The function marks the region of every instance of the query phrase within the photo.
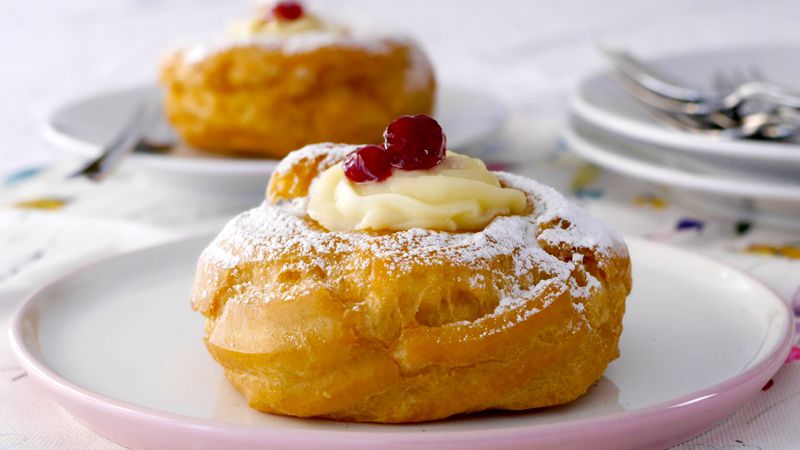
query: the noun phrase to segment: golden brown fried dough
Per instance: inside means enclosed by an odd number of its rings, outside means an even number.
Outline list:
[[[166,92],[165,107],[169,120],[184,140],[194,147],[217,152],[263,157],[281,158],[294,149],[316,142],[382,142],[382,133],[386,124],[398,116],[410,114],[430,114],[434,106],[435,82],[430,63],[420,49],[409,41],[385,39],[377,46],[380,50],[351,46],[327,45],[309,51],[290,53],[274,48],[255,45],[233,46],[196,61],[190,61],[185,52],[174,53],[163,64],[160,80]]]
[[[518,176],[497,172],[502,184],[524,191],[531,206],[529,215],[497,217],[481,232],[451,233],[417,229],[395,232],[328,232],[306,215],[304,197],[317,173],[340,160],[353,146],[327,144],[306,147],[288,156],[273,175],[268,190],[268,202],[233,219],[201,256],[192,295],[193,307],[207,317],[205,342],[212,355],[224,368],[227,378],[246,396],[251,406],[265,412],[305,417],[316,416],[339,420],[381,422],[417,422],[488,409],[519,410],[567,403],[584,394],[617,355],[626,298],[631,286],[629,257],[624,243],[612,232],[550,188]]]

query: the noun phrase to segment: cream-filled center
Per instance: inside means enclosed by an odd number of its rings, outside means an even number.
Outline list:
[[[248,39],[262,36],[283,37],[287,37],[295,34],[311,32],[345,32],[342,28],[329,24],[324,23],[314,16],[309,14],[305,14],[301,17],[294,20],[263,19],[259,18],[244,20],[235,23],[228,29],[230,37],[241,39]]]
[[[397,170],[386,180],[375,183],[354,183],[345,176],[342,164],[337,164],[324,171],[312,185],[307,209],[308,215],[327,229],[333,231],[366,230],[405,230],[413,228],[421,228],[446,231],[474,231],[482,229],[496,216],[524,214],[528,207],[526,196],[519,190],[503,187],[493,173],[489,171],[481,160],[449,152],[443,162],[432,169],[411,171]]]

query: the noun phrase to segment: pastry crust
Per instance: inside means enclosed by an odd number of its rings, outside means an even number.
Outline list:
[[[409,40],[377,38],[373,45],[338,45],[334,43],[298,52],[287,51],[283,48],[257,44],[235,45],[212,53],[196,61],[188,52],[182,51],[170,55],[163,63],[160,79],[165,91],[165,109],[170,122],[187,143],[198,148],[222,153],[281,158],[290,151],[310,143],[331,141],[342,142],[381,142],[384,125],[399,116],[410,114],[430,114],[434,106],[435,81],[430,63],[420,49]]]
[[[192,295],[193,307],[207,317],[205,345],[224,369],[227,377],[258,411],[305,417],[316,416],[339,420],[381,422],[417,422],[488,409],[518,410],[566,403],[585,393],[617,356],[626,296],[631,286],[629,257],[624,243],[614,233],[548,187],[515,175],[496,173],[503,184],[525,191],[531,208],[527,216],[496,217],[481,233],[450,233],[416,229],[398,232],[327,232],[305,214],[305,195],[315,176],[354,148],[350,146],[326,144],[307,147],[288,156],[272,176],[266,203],[233,219],[201,256]]]

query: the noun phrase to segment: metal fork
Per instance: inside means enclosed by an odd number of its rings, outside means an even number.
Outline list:
[[[727,139],[739,139],[757,137],[766,137],[772,139],[781,139],[798,130],[794,129],[789,133],[777,126],[773,127],[773,117],[767,113],[749,115],[737,126],[728,128],[712,127],[698,121],[687,120],[688,116],[656,109],[649,109],[650,113],[668,127],[689,133]]]
[[[113,171],[126,156],[134,151],[150,153],[162,153],[168,151],[175,143],[174,135],[163,116],[159,103],[154,99],[148,98],[139,102],[125,121],[121,129],[108,144],[103,147],[99,155],[71,174],[69,178],[84,177],[97,182],[102,181],[107,175]]]
[[[757,98],[753,98],[742,102],[734,111],[736,114],[733,120],[748,117],[752,115],[768,114],[772,119],[763,124],[758,131],[757,136],[769,139],[786,139],[800,132],[800,111],[789,107],[771,104],[767,101]],[[712,86],[719,91],[723,92],[735,90],[739,86],[754,82],[765,82],[765,76],[757,66],[751,65],[746,71],[742,69],[731,69],[727,71],[717,71],[713,77]]]
[[[717,93],[707,94],[695,89],[680,86],[627,53],[605,47],[603,51],[609,56],[621,76],[620,80],[625,88],[650,107],[662,114],[654,114],[669,126],[685,130],[694,129],[705,133],[730,137],[759,137],[771,139],[785,139],[800,132],[800,109],[794,107],[794,98],[781,88],[764,82],[764,76],[756,66],[750,67],[750,76],[739,70],[732,71],[730,75],[718,71],[713,78]],[[747,120],[743,120],[751,115],[755,116]],[[728,132],[720,132],[726,129],[733,130]]]
[[[671,128],[696,134],[700,134],[729,139],[739,139],[753,137],[764,137],[772,139],[782,139],[797,132],[797,129],[780,124],[776,124],[773,111],[763,111],[731,117],[722,112],[707,115],[693,114],[672,111],[667,108],[650,108],[650,112],[663,123]],[[715,87],[722,92],[749,81],[742,72],[734,71],[733,75],[727,75],[723,72],[716,72],[714,79]],[[652,95],[652,93],[633,83],[627,88],[637,92],[638,96],[645,97]],[[759,72],[753,71],[754,76],[764,77]],[[660,99],[661,104],[667,100]]]
[[[103,148],[98,156],[70,175],[70,178],[85,177],[93,181],[100,181],[120,163],[125,155],[133,151],[141,135],[144,113],[145,108],[143,104],[138,104],[115,137]]]
[[[648,100],[657,99],[651,102],[651,106],[685,114],[707,115],[722,111],[728,111],[737,107],[744,101],[755,99],[765,101],[775,105],[800,110],[800,94],[796,94],[774,84],[761,81],[750,81],[736,86],[731,91],[710,93],[684,86],[662,74],[627,52],[607,47],[600,47],[621,75],[651,94]]]

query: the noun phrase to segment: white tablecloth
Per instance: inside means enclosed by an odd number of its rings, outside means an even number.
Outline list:
[[[316,10],[385,21],[416,35],[432,56],[441,79],[493,93],[509,106],[510,115],[502,133],[489,145],[522,157],[510,168],[556,186],[621,231],[693,249],[735,265],[770,284],[785,300],[800,303],[800,242],[796,233],[763,229],[744,223],[720,220],[675,204],[668,189],[601,172],[568,154],[556,139],[566,95],[580,77],[603,64],[594,47],[599,40],[621,43],[649,56],[698,48],[796,39],[800,3],[792,0],[738,4],[729,1],[645,0],[634,3],[618,1],[502,2],[422,1],[373,2],[348,0],[334,3],[310,2]],[[59,2],[6,2],[0,5],[0,49],[5,57],[2,66],[3,100],[0,104],[2,158],[0,177],[32,166],[51,166],[30,179],[0,188],[0,204],[7,205],[33,194],[69,189],[70,204],[54,213],[4,207],[0,212],[0,327],[4,332],[12,310],[32,288],[81,261],[181,236],[217,229],[224,220],[256,200],[223,194],[212,195],[152,184],[146,175],[125,169],[103,185],[60,185],[58,172],[70,165],[36,135],[37,127],[49,109],[66,99],[99,90],[152,80],[160,53],[173,44],[217,33],[225,19],[247,14],[251,2],[167,0],[127,1],[76,0]],[[14,360],[5,339],[0,339],[0,449],[37,448],[118,448],[82,427],[37,390]],[[776,376],[772,385],[728,420],[679,448],[686,449],[747,448],[800,449],[800,363],[789,363]]]

